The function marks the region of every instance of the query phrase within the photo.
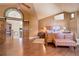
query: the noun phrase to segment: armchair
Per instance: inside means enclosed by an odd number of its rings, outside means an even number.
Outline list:
[[[63,33],[56,33],[54,34],[55,36],[54,40],[55,46],[69,46],[76,47],[76,41],[75,34],[70,32],[71,33],[65,33],[61,32]]]

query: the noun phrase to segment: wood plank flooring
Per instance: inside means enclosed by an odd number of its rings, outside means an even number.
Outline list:
[[[76,51],[76,55],[74,50],[71,46],[71,48],[67,47],[54,47],[54,45],[53,44],[49,44],[46,46],[43,44],[36,43],[32,43],[30,40],[28,44],[28,42],[24,42],[20,39],[12,39],[8,37],[6,40],[6,42],[2,45],[0,45],[0,56],[76,56],[74,55],[79,56],[79,46],[77,46]]]

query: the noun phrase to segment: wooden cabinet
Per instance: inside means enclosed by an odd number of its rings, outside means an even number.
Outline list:
[[[6,34],[5,31],[6,33],[5,26],[6,22],[4,18],[0,18],[0,44],[4,43],[6,38]]]

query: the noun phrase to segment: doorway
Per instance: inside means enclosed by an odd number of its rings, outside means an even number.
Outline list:
[[[7,9],[5,13],[6,21],[6,36],[8,36],[12,39],[22,39],[23,37],[23,15],[20,10],[19,10],[15,8],[10,8],[8,9]]]
[[[5,23],[2,23],[6,25],[5,26],[4,28],[7,30],[5,32],[6,36],[5,34],[6,38],[4,44],[5,49],[6,53],[4,54],[9,55],[23,55],[23,15],[21,11],[16,8],[8,8],[7,10],[6,8],[5,15]],[[1,20],[1,22],[2,22],[2,21]]]
[[[6,19],[6,35],[11,36],[12,39],[22,39],[22,35],[23,29],[22,31],[23,27],[22,24],[22,20],[18,20]]]

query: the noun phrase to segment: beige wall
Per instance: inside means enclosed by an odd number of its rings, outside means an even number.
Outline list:
[[[5,10],[8,8],[12,8],[13,7],[18,9],[19,7],[20,9],[23,13],[24,17],[24,21],[29,21],[29,35],[30,37],[36,35],[38,31],[38,21],[35,10],[33,6],[33,4],[27,3],[27,6],[28,4],[31,8],[28,9],[28,8],[22,5],[14,4],[10,4],[6,3],[8,4],[0,4],[0,17],[3,17],[4,15]]]
[[[76,32],[76,25],[77,27],[76,23],[77,24],[75,19],[74,19],[70,21],[70,30],[74,32]]]
[[[37,35],[38,31],[38,19],[37,21],[36,17],[32,17],[29,21],[29,37],[32,37]]]
[[[52,15],[62,12],[62,11],[59,7],[54,4],[50,3],[35,3],[33,4],[35,9],[35,10],[37,13],[38,19],[41,19],[49,16]]]
[[[77,26],[77,37],[79,41],[79,12],[76,12],[76,16]]]
[[[54,17],[53,16],[49,16],[49,17],[44,18],[40,20],[39,21],[39,30],[44,27],[47,26],[53,26],[54,21]]]
[[[74,14],[75,18],[71,18],[70,21],[70,26],[69,26],[71,31],[75,33],[77,33],[77,23],[76,16],[76,12],[74,12],[75,16]]]
[[[29,22],[29,38],[37,35],[38,31],[38,20],[36,12],[33,5],[32,6],[32,13],[30,17],[28,18],[30,19]]]
[[[42,19],[40,20],[39,21],[39,30],[44,27],[47,26],[52,26],[56,24],[57,25],[66,26],[69,30],[68,26],[69,28],[69,21],[70,17],[69,19],[69,13],[64,12],[66,13],[64,13],[65,19],[63,20],[55,20],[53,15]]]
[[[70,23],[71,25],[70,24],[72,31],[74,31],[76,34],[76,38],[78,46],[79,44],[79,11],[76,11],[75,14],[75,18],[73,20],[72,19]]]

